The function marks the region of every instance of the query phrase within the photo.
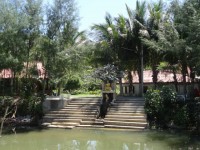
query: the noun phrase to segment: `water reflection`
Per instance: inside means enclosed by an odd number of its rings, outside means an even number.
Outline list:
[[[0,140],[0,150],[200,150],[200,142],[199,137],[192,137],[185,134],[174,134],[162,132],[123,132],[115,131],[93,130],[76,130],[46,130],[29,132],[23,133],[19,133],[11,135],[4,135]]]

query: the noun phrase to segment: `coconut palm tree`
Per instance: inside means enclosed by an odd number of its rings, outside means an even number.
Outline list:
[[[155,47],[150,47],[152,46],[148,45],[148,42],[145,42],[145,41],[150,40],[156,43],[158,42],[158,35],[157,31],[159,30],[160,26],[160,25],[163,21],[163,4],[162,0],[161,0],[157,3],[149,4],[148,6],[149,16],[147,22],[147,28],[149,35],[149,39],[144,39],[144,45],[145,44],[147,45],[148,49],[148,61],[152,69],[152,71],[153,75],[152,75],[154,86],[156,89],[157,80],[157,76],[159,72],[157,69],[157,65],[158,66],[160,62],[162,57],[161,56],[162,53]]]
[[[98,53],[100,55],[100,59],[99,59],[102,65],[108,64],[113,64],[117,65],[119,61],[118,58],[118,53],[120,46],[119,34],[116,27],[114,21],[114,19],[108,12],[105,17],[105,19],[106,23],[102,24],[95,24],[92,26],[92,30],[95,30],[95,33],[97,37],[97,51],[94,53]]]
[[[143,47],[141,37],[145,37],[148,35],[146,31],[146,22],[145,17],[146,9],[146,5],[145,1],[140,3],[139,1],[136,1],[136,10],[134,11],[132,10],[126,5],[128,15],[127,30],[128,30],[127,35],[127,43],[128,49],[132,49],[134,51],[135,55],[134,59],[136,60],[136,63],[134,64],[139,75],[140,91],[140,95],[142,95],[143,91],[143,49],[144,51]],[[131,74],[129,72],[130,78],[132,78]]]

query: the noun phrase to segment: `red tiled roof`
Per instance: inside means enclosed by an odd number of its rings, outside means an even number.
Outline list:
[[[160,71],[158,74],[158,82],[174,82],[173,76],[174,77],[173,73],[166,71]],[[151,70],[145,70],[143,73],[143,82],[146,83],[152,83],[153,81],[152,76],[153,74]],[[139,78],[137,73],[132,72],[133,79],[133,83],[139,83]],[[182,82],[183,80],[182,74],[178,73],[177,72],[176,77],[178,82]],[[188,77],[186,77],[186,81],[189,82],[190,82],[190,78]],[[128,81],[124,79],[123,78],[123,83],[127,83]]]
[[[44,78],[45,76],[45,68],[44,68],[42,63],[41,62],[37,62],[36,65],[38,73],[38,78]],[[0,78],[12,78],[13,76],[13,71],[10,69],[4,69],[0,71]],[[24,66],[26,66],[26,63],[24,63]],[[22,71],[22,74],[24,74],[24,71]]]
[[[0,71],[0,78],[9,78],[13,77],[13,75],[11,69],[4,69]]]

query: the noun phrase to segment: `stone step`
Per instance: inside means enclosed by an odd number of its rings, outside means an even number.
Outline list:
[[[60,125],[49,125],[46,127],[53,128],[57,128],[68,129],[72,129],[76,126],[72,126]]]
[[[139,114],[137,113],[143,114],[146,112],[141,110],[137,110],[133,111],[135,110],[130,111],[126,110],[128,111],[109,111],[108,110],[107,115],[112,114],[121,115],[119,116],[124,115],[130,115],[128,116],[132,115]]]
[[[96,117],[96,114],[91,115],[85,114],[48,114],[50,115],[47,114],[44,116],[48,117],[46,116],[50,117],[49,116],[53,118],[54,116],[54,118],[59,117],[66,117],[64,118],[73,117],[89,117],[93,118]]]
[[[43,122],[47,122],[45,123],[50,122],[75,122],[80,123],[81,121],[80,117],[79,119],[75,118],[66,118],[68,119],[64,118],[60,118],[48,117],[50,118],[46,117],[46,119],[44,116],[43,121]]]
[[[86,128],[104,128],[104,126],[102,125],[81,125],[81,124],[75,127]]]
[[[52,123],[48,122],[44,122],[40,125],[44,126],[48,126]]]
[[[142,127],[146,127],[147,123],[143,122],[126,122],[116,121],[112,121],[104,120],[104,125],[111,125],[126,126],[133,126]]]
[[[71,102],[67,105],[71,106],[72,105],[96,105],[100,103],[98,102],[87,102],[89,103],[83,102]]]
[[[96,110],[100,107],[94,106],[96,107],[84,107],[78,108],[78,110],[88,110],[89,111]],[[61,111],[65,111],[72,110],[76,111],[77,110],[77,107],[66,107],[62,109],[59,110]]]
[[[144,127],[132,126],[126,126],[112,125],[104,125],[105,128],[111,128],[124,129],[132,129],[136,131],[140,131],[146,129]]]
[[[135,113],[140,112],[145,113],[145,110],[143,109],[108,109],[109,112],[113,112],[113,113],[118,112],[122,113],[120,112],[129,112],[132,113],[130,112]]]
[[[85,98],[72,98],[71,101],[97,101],[101,100],[101,97],[94,97],[88,98],[89,97]]]
[[[130,109],[128,108],[132,109],[139,108],[143,108],[144,110],[144,106],[142,105],[137,106],[133,105],[114,105],[110,107],[114,109],[120,109],[118,108],[125,109]]]
[[[82,114],[89,115],[93,115],[97,113],[97,109],[96,111],[87,111],[77,110],[79,111],[74,112],[76,111],[52,111],[47,113],[46,115],[57,114],[65,114],[69,115],[74,114]]]
[[[120,109],[122,110],[115,110],[111,109],[110,108],[109,113],[145,113],[145,110],[139,109],[133,110],[129,109],[131,110]]]
[[[102,125],[103,127],[104,123],[103,121],[102,121],[81,121],[80,125]]]
[[[72,119],[74,118],[70,119],[56,119],[58,118],[54,119],[51,121],[56,122],[73,122],[80,123],[81,121],[81,119]]]
[[[100,103],[102,101],[100,100],[71,100],[70,103],[86,103],[84,104],[91,103]]]
[[[106,115],[105,119],[115,118],[119,119],[117,118],[124,119],[146,119],[146,116],[144,115],[136,115],[128,116],[120,115],[122,116],[117,115],[109,114],[107,115]]]
[[[141,111],[145,112],[145,109],[143,108],[109,108],[108,111],[112,111],[115,112],[116,111],[121,112],[125,111],[124,112],[128,111],[132,112],[137,111]]]
[[[69,119],[76,119],[86,121],[95,121],[96,117],[86,117],[88,116],[84,117],[83,116],[79,117],[75,116],[61,117],[57,117],[55,118],[55,116],[44,116],[43,120],[50,120],[52,122],[54,119],[62,119],[60,120],[65,119],[63,120],[67,119],[71,120]]]
[[[51,125],[55,125],[66,126],[76,126],[80,124],[81,123],[73,122],[52,122]]]
[[[80,105],[70,104],[64,107],[67,108],[94,108],[98,106],[101,106],[99,105],[95,105],[97,104],[93,105],[89,105],[85,104],[86,105]]]
[[[131,112],[113,112],[115,113],[108,111],[107,115],[115,115],[116,117],[119,116],[129,116],[127,117],[132,116],[143,116],[146,114],[142,112],[143,113],[139,112],[133,112],[135,113]]]
[[[146,118],[131,118],[133,119],[125,118],[104,118],[105,121],[113,121],[126,122],[141,122],[146,123]]]
[[[82,110],[92,110],[90,111],[94,110],[98,110],[99,108],[99,106],[95,106],[97,107],[66,107],[60,110],[66,111],[64,110],[75,110],[73,111]]]
[[[140,103],[120,103],[122,104],[118,103],[114,103],[113,107],[123,107],[127,106],[125,107],[130,106],[143,106],[144,108],[144,104]],[[112,106],[111,105],[111,107],[112,107]]]

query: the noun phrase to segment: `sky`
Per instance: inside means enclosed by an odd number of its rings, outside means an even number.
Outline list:
[[[126,4],[133,10],[135,10],[136,0],[75,0],[77,4],[78,12],[79,10],[80,22],[79,31],[87,30],[89,31],[91,26],[95,24],[104,23],[105,23],[105,17],[106,13],[110,13],[112,17],[117,17],[119,14],[124,16],[127,17]],[[157,1],[158,3],[158,0],[138,0],[141,2],[146,1],[146,3],[156,2]],[[45,3],[52,3],[53,0],[44,0]],[[169,0],[163,0],[164,2]]]
[[[110,13],[112,15],[110,16],[116,17],[120,14],[121,15],[127,16],[126,7],[126,3],[131,9],[135,9],[136,0],[76,0],[79,11],[79,15],[81,19],[80,21],[80,25],[79,30],[81,31],[86,30],[90,30],[90,27],[95,24],[103,23],[105,22],[105,18],[106,12]]]

